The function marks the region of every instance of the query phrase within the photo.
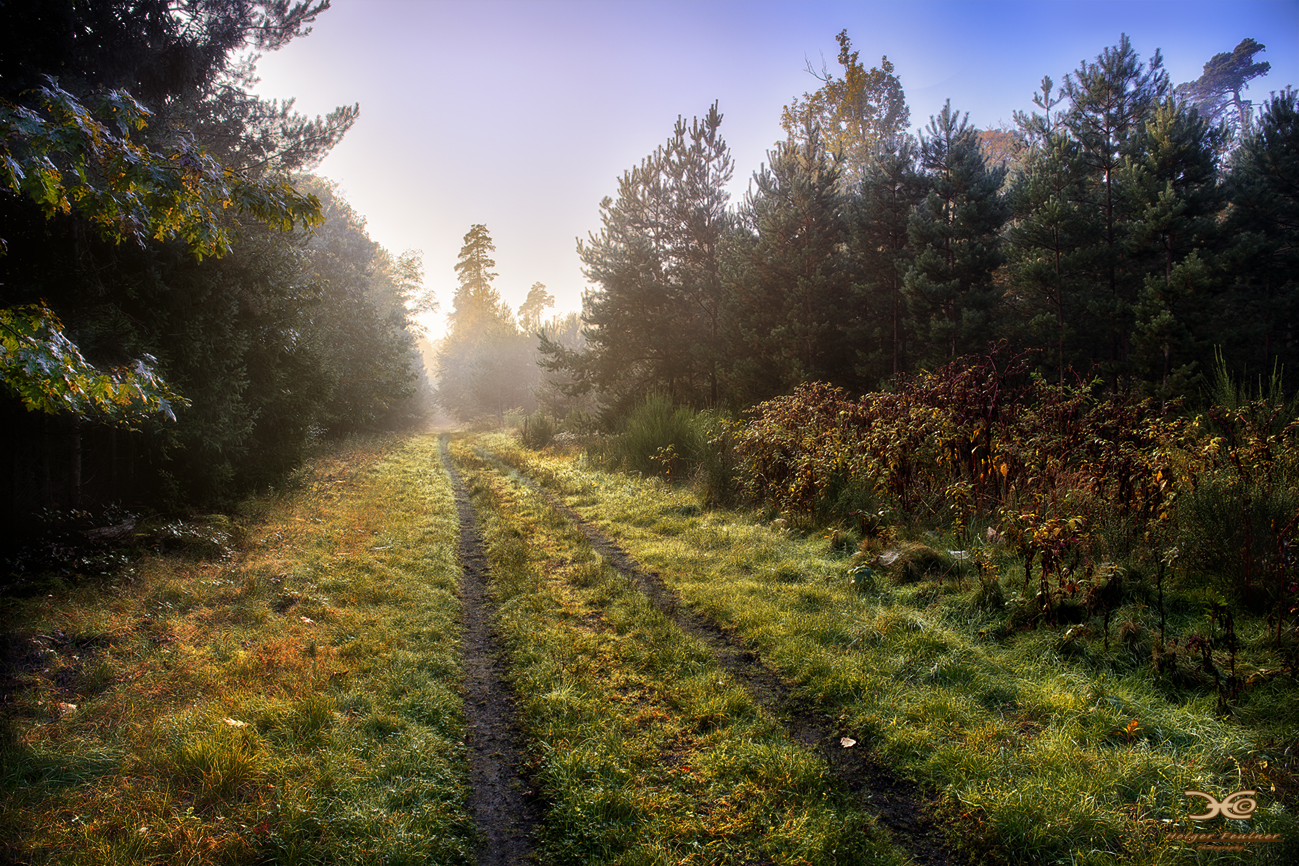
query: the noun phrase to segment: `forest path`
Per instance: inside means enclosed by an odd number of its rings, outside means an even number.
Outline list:
[[[524,863],[530,859],[537,810],[529,795],[529,787],[519,771],[524,761],[516,737],[515,710],[504,677],[504,667],[490,621],[491,607],[488,595],[488,566],[478,525],[463,482],[450,459],[445,437],[440,439],[440,455],[452,484],[459,523],[458,556],[463,572],[461,587],[466,736],[469,749],[470,809],[484,842],[478,857],[479,866],[493,866]]]
[[[963,862],[948,846],[943,828],[928,815],[927,798],[919,787],[874,758],[868,748],[845,748],[835,722],[798,699],[790,683],[735,636],[684,603],[656,571],[646,568],[591,522],[541,484],[485,449],[475,448],[481,458],[535,492],[586,537],[595,551],[628,579],[671,621],[706,647],[718,665],[745,688],[757,703],[778,720],[791,739],[823,756],[833,777],[850,791],[853,797],[887,829],[892,839],[914,862],[934,866]]]

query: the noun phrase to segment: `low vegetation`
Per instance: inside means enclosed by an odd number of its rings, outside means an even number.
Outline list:
[[[870,815],[827,778],[824,762],[811,750],[791,741],[777,722],[694,641],[651,605],[642,592],[593,552],[588,541],[532,491],[501,474],[463,442],[454,451],[460,464],[470,468],[469,484],[482,521],[499,604],[502,639],[512,661],[512,674],[546,812],[541,833],[542,860],[563,863],[746,863],[811,863],[906,862],[872,826]]]
[[[543,482],[666,579],[685,601],[734,633],[773,667],[795,682],[808,704],[839,720],[843,730],[934,791],[956,842],[971,855],[1001,862],[1152,863],[1195,862],[1196,852],[1167,834],[1194,830],[1202,802],[1183,792],[1256,790],[1259,805],[1250,822],[1230,823],[1229,831],[1281,834],[1282,840],[1250,848],[1250,862],[1288,862],[1299,848],[1294,730],[1299,729],[1293,666],[1268,619],[1226,604],[1193,583],[1158,584],[1155,571],[1097,578],[1106,605],[1056,604],[1052,619],[1044,619],[1034,585],[1025,590],[1022,557],[1004,540],[972,545],[969,530],[873,518],[854,529],[816,529],[771,514],[701,509],[689,488],[600,471],[579,455],[536,454],[498,437],[491,451]],[[1242,686],[1223,701],[1222,682],[1230,675]]]
[[[472,863],[476,835],[465,810],[464,735],[459,683],[456,523],[450,489],[431,440],[355,443],[314,462],[285,493],[252,501],[230,522],[221,547],[145,556],[110,579],[3,599],[3,739],[0,743],[0,861],[75,864],[204,863]]]

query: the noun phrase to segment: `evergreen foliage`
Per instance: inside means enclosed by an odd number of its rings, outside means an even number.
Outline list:
[[[1000,343],[1033,353],[1038,372],[1060,383],[1100,375],[1111,389],[1199,403],[1214,346],[1224,346],[1234,369],[1265,369],[1276,358],[1292,366],[1295,290],[1291,208],[1294,98],[1288,92],[1272,101],[1224,162],[1230,131],[1199,111],[1186,87],[1176,96],[1158,51],[1143,61],[1126,36],[1066,76],[1060,88],[1047,76],[1013,130],[980,130],[948,105],[930,121],[919,142],[902,133],[907,112],[891,67],[866,73],[843,32],[839,35],[845,78],[820,75],[827,86],[794,102],[782,119],[789,137],[775,146],[740,206],[728,212],[723,184],[730,171],[729,155],[716,133],[719,111],[689,127],[680,121],[671,140],[621,179],[618,197],[601,203],[604,230],[578,245],[592,289],[584,300],[585,346],[540,337],[552,394],[591,395],[613,420],[652,392],[667,394],[675,404],[739,409],[816,380],[858,391],[883,386],[894,377],[942,365]],[[1236,88],[1263,68],[1234,62]]]
[[[688,125],[680,118],[669,141],[620,178],[618,200],[606,198],[601,204],[602,230],[577,245],[587,278],[596,287],[584,297],[587,349],[576,366],[579,380],[598,388],[615,407],[625,410],[652,390],[661,390],[676,401],[696,405],[716,405],[721,397],[723,288],[720,266],[720,246],[731,222],[725,185],[733,174],[731,154],[719,131],[723,116],[714,104],[706,116]]]
[[[811,127],[799,141],[780,142],[769,156],[771,164],[755,174],[730,243],[727,279],[728,313],[735,339],[732,399],[752,403],[788,391],[801,382],[815,380],[840,381],[853,375],[853,361],[848,326],[853,315],[849,263],[845,253],[848,229],[844,196],[839,192],[839,174],[815,127]]]
[[[926,134],[922,136],[918,161],[928,195],[911,213],[907,230],[915,254],[905,279],[905,289],[915,322],[929,348],[928,361],[938,363],[951,361],[960,355],[985,347],[992,337],[991,315],[999,294],[992,272],[1003,263],[999,233],[1007,215],[999,191],[1006,171],[1002,168],[988,169],[974,128],[968,126],[968,118],[952,111],[949,100],[939,115],[931,118]]]
[[[1271,63],[1254,61],[1255,55],[1265,50],[1265,46],[1250,38],[1245,38],[1230,52],[1219,53],[1204,64],[1203,73],[1196,81],[1179,85],[1177,89],[1178,96],[1192,103],[1202,116],[1212,124],[1221,123],[1233,139],[1239,139],[1250,132],[1252,124],[1253,102],[1243,99],[1242,92],[1249,81],[1267,74]]]
[[[449,333],[438,350],[436,400],[443,408],[461,421],[472,421],[493,416],[497,425],[504,424],[504,412],[518,408],[530,409],[536,406],[532,391],[539,385],[539,372],[534,359],[531,337],[520,329],[508,305],[504,303],[494,285],[495,245],[486,226],[475,223],[466,235],[455,268],[459,282],[448,321]],[[543,300],[535,293],[539,284],[535,284],[530,298],[539,311]]]
[[[917,166],[915,141],[909,137],[898,137],[880,147],[869,164],[858,195],[848,197],[851,231],[849,244],[858,277],[854,302],[857,313],[852,336],[857,352],[857,376],[865,383],[872,386],[909,369],[908,343],[912,329],[903,285],[914,255],[908,234],[908,223],[912,212],[927,194]]]

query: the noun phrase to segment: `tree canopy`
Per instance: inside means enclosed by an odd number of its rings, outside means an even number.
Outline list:
[[[266,101],[250,93],[257,51],[274,50],[305,33],[328,4],[277,0],[56,0],[35,4],[4,1],[0,54],[0,374],[6,395],[0,405],[15,443],[15,467],[26,454],[46,477],[34,490],[46,506],[65,475],[74,505],[93,476],[104,499],[149,494],[190,501],[216,501],[277,477],[295,465],[312,439],[331,432],[389,426],[409,420],[420,375],[412,315],[433,303],[421,284],[418,254],[393,257],[365,236],[364,223],[328,185],[297,173],[316,164],[357,119],[356,105],[311,120],[293,113],[291,101]],[[83,477],[78,461],[102,447],[130,453],[130,469]],[[126,440],[111,437],[111,425],[135,428]]]

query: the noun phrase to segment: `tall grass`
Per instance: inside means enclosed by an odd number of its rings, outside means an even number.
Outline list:
[[[696,413],[688,407],[675,407],[667,394],[652,393],[626,417],[621,431],[612,442],[613,461],[618,468],[647,476],[682,479],[688,475],[692,467],[697,464],[706,445],[703,433],[696,421]]]

